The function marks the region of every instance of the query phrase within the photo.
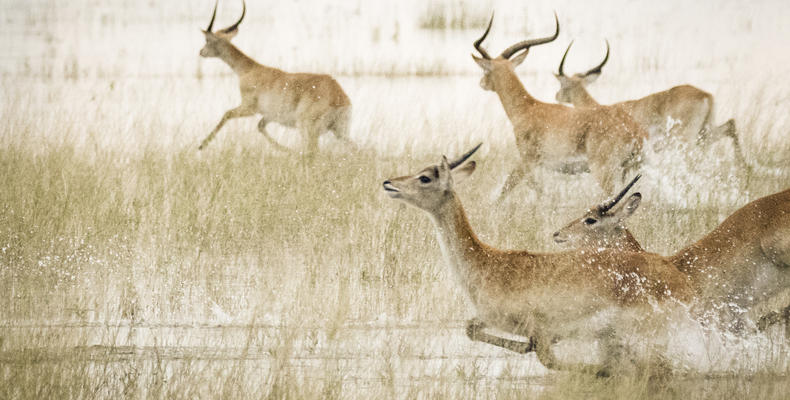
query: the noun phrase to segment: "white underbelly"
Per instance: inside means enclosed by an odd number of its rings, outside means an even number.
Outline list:
[[[494,293],[482,293],[477,302],[477,310],[481,318],[502,330],[517,334],[524,334],[523,329],[536,329],[554,336],[562,337],[584,331],[598,331],[608,324],[611,315],[612,305],[594,294],[583,291],[541,290],[532,290],[527,292],[520,293],[518,301],[510,296],[499,297]]]
[[[268,96],[260,96],[258,99],[258,113],[268,122],[275,122],[281,125],[289,127],[295,127],[298,121],[298,114],[296,108],[291,107],[280,99],[272,98]]]

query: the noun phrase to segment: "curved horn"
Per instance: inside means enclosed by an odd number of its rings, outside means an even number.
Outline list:
[[[563,69],[566,58],[569,51],[573,43],[573,39],[569,44],[563,56],[559,65],[558,71],[558,75],[560,76],[564,76],[564,72]]]
[[[641,174],[637,174],[632,180],[618,195],[611,199],[605,202],[599,207],[599,212],[604,213],[608,211],[618,203],[625,195],[637,181],[641,178]]]
[[[244,18],[246,14],[246,2],[243,0],[243,10],[241,16],[238,21],[234,24],[226,28],[221,30],[221,32],[226,33],[227,33],[231,32],[237,28]]]
[[[585,76],[595,73],[601,73],[602,69],[603,66],[607,63],[609,56],[610,52],[610,48],[608,40],[606,40],[606,53],[605,57],[601,63],[597,66],[591,69],[584,73],[584,77]]]
[[[478,144],[473,148],[456,159],[449,163],[450,168],[453,169],[463,163],[470,157],[481,147],[483,143],[482,142]]]
[[[552,36],[541,38],[521,41],[509,47],[502,52],[501,57],[508,59],[512,56],[517,52],[521,50],[530,48],[531,46],[543,44],[551,42],[557,38],[559,34],[559,23],[558,18],[556,12],[554,12],[556,25],[555,32]]]
[[[212,32],[212,28],[215,20],[218,4],[218,0],[215,3],[215,5],[213,13],[209,24],[207,28],[206,27],[206,32]]]
[[[487,51],[480,46],[481,44],[487,36],[490,31],[494,16],[493,11],[487,28],[481,37],[474,42],[474,47],[481,55],[485,59],[491,59],[491,58]]]

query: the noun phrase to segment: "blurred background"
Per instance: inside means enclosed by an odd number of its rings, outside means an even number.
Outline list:
[[[676,379],[658,389],[638,380],[600,380],[580,375],[548,374],[532,355],[524,357],[467,340],[462,326],[473,314],[442,259],[429,220],[419,211],[394,203],[379,193],[381,180],[415,171],[482,141],[476,175],[458,190],[480,238],[498,247],[558,251],[549,234],[605,196],[588,174],[569,176],[537,170],[537,188],[521,184],[502,205],[493,202],[509,170],[519,162],[511,126],[496,95],[479,88],[482,72],[469,56],[494,11],[493,29],[484,45],[492,55],[520,40],[553,33],[553,11],[558,13],[562,33],[554,43],[533,48],[517,72],[529,93],[551,103],[559,86],[553,75],[569,41],[576,40],[564,68],[569,75],[599,64],[609,40],[612,56],[589,92],[603,104],[635,98],[688,83],[714,94],[717,124],[733,117],[752,173],[738,169],[728,139],[703,150],[679,148],[648,154],[638,187],[646,199],[628,225],[647,250],[669,255],[703,235],[748,201],[788,187],[790,82],[790,1],[594,1],[247,1],[247,15],[232,43],[258,62],[288,71],[330,73],[347,92],[354,106],[351,137],[362,150],[354,155],[328,135],[321,140],[322,154],[313,164],[273,149],[256,130],[257,118],[231,120],[204,152],[196,148],[227,110],[239,104],[237,78],[221,60],[198,57],[214,1],[0,1],[0,304],[0,398],[243,397],[450,397],[638,398],[643,397],[783,397],[787,380],[754,373],[787,371],[786,338],[782,330],[746,340],[698,327],[678,331],[686,356],[701,362],[703,370],[730,374],[713,380]],[[221,0],[217,13],[216,28],[233,24],[241,14],[241,1]],[[305,146],[295,130],[269,125],[275,140],[297,150]]]

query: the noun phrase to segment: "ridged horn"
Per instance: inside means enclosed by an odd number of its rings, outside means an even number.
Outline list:
[[[458,166],[462,164],[470,157],[481,147],[483,143],[482,142],[478,144],[473,148],[462,155],[456,159],[449,163],[450,168],[453,169]]]
[[[641,177],[641,174],[637,174],[632,180],[618,195],[611,199],[605,202],[599,206],[599,210],[601,213],[605,213],[608,211],[618,203]]]
[[[481,43],[483,42],[489,33],[493,22],[494,14],[493,11],[487,28],[481,37],[473,43],[474,47],[481,55],[485,59],[491,59],[490,55],[488,54],[486,50],[481,47]]]
[[[551,36],[541,38],[526,40],[517,43],[509,47],[502,52],[501,57],[508,59],[512,56],[519,51],[530,48],[532,46],[548,43],[554,41],[558,37],[560,29],[558,18],[556,12],[554,13],[556,26],[555,33]]]
[[[573,41],[571,41],[566,49],[566,50],[563,56],[559,65],[558,71],[558,75],[561,76],[565,76],[564,73],[564,64],[568,53],[573,43]]]
[[[218,0],[216,0],[214,10],[212,14],[212,16],[207,28],[206,27],[206,32],[212,32],[212,28],[214,23],[217,11],[218,5]]]
[[[606,53],[604,58],[602,62],[597,66],[591,69],[584,73],[584,77],[594,73],[601,73],[602,69],[603,66],[607,63],[609,56],[610,52],[610,48],[608,40],[606,40]]]
[[[244,18],[246,14],[246,2],[243,0],[243,8],[241,16],[238,21],[234,24],[226,28],[219,31],[223,33],[227,33],[231,32],[237,28]]]

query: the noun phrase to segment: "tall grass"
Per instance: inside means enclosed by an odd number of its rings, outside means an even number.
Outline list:
[[[162,3],[153,8],[118,0],[100,7],[48,2],[4,2],[5,56],[0,63],[0,280],[0,398],[344,398],[433,397],[442,398],[783,397],[787,384],[781,332],[773,332],[754,345],[726,348],[735,360],[765,351],[764,371],[721,376],[675,375],[659,381],[627,376],[601,380],[578,374],[548,373],[532,355],[520,356],[467,340],[462,327],[473,314],[440,256],[430,222],[421,213],[381,196],[381,180],[411,172],[484,141],[476,174],[458,189],[476,232],[497,247],[555,251],[549,234],[603,196],[589,175],[567,176],[537,170],[535,187],[521,184],[501,206],[492,202],[508,171],[518,162],[511,127],[495,95],[478,88],[479,72],[467,54],[490,10],[458,3],[356,3],[304,5],[284,2],[253,7],[236,42],[255,59],[286,69],[335,73],[355,105],[351,137],[362,149],[352,154],[330,138],[322,139],[322,153],[312,161],[271,150],[249,119],[230,122],[203,153],[196,150],[198,142],[239,99],[234,79],[220,62],[196,57],[212,4]],[[491,50],[549,26],[552,8],[558,8],[566,37],[591,36],[568,61],[569,70],[599,56],[596,36],[613,37],[612,61],[593,90],[602,102],[641,95],[688,80],[716,94],[719,119],[735,116],[749,159],[767,165],[749,178],[732,164],[731,146],[725,141],[703,151],[676,150],[651,156],[639,187],[646,200],[631,222],[631,229],[648,250],[669,254],[707,232],[746,201],[787,187],[786,85],[775,83],[784,70],[784,4],[755,6],[747,16],[736,6],[714,7],[721,18],[690,24],[712,7],[702,4],[679,16],[662,5],[539,3],[527,9],[521,2],[491,2],[498,11]],[[520,72],[526,87],[539,98],[551,99],[557,86],[547,71],[555,68],[564,45],[534,50]],[[274,138],[295,149],[302,143],[294,130],[272,127]],[[461,14],[429,27],[473,29],[449,32],[420,29],[421,18]],[[241,6],[221,1],[218,25],[234,19]],[[752,62],[769,54],[777,56],[771,67]],[[678,47],[676,36],[699,38]],[[714,42],[717,52],[700,52]]]
[[[484,4],[461,1],[446,1],[442,2],[434,2],[426,4],[425,9],[419,17],[419,27],[425,29],[435,29],[439,30],[454,29],[479,29],[484,30],[488,24],[487,14],[494,7],[490,4]]]
[[[440,256],[428,220],[417,211],[383,198],[379,192],[381,180],[435,162],[435,157],[381,159],[373,153],[345,155],[321,154],[311,164],[300,158],[274,153],[259,145],[215,143],[212,150],[200,154],[191,147],[173,151],[147,150],[131,156],[121,151],[107,151],[87,159],[70,144],[44,145],[23,141],[0,151],[3,181],[0,241],[2,331],[3,397],[162,396],[294,397],[397,396],[404,393],[432,393],[440,397],[477,396],[492,390],[506,397],[521,397],[520,384],[535,395],[564,398],[590,393],[620,395],[645,394],[649,387],[628,379],[616,385],[565,374],[546,380],[528,377],[544,374],[532,357],[525,358],[467,342],[462,333],[462,321],[471,315]],[[495,149],[477,158],[483,167],[474,178],[459,189],[476,229],[486,241],[501,246],[550,250],[549,233],[562,219],[552,205],[575,195],[571,189],[554,192],[545,187],[546,196],[529,202],[515,197],[499,210],[492,209],[488,197],[499,185],[491,176],[512,155]],[[653,203],[634,223],[636,232],[651,247],[667,253],[685,243],[687,237],[711,229],[725,213],[715,208],[698,209],[679,219],[675,208]],[[762,391],[781,383],[767,379],[765,386],[744,385],[743,392]],[[705,383],[692,380],[688,392],[707,391]],[[513,196],[529,195],[530,188],[521,188]],[[660,389],[673,395],[674,383]]]

